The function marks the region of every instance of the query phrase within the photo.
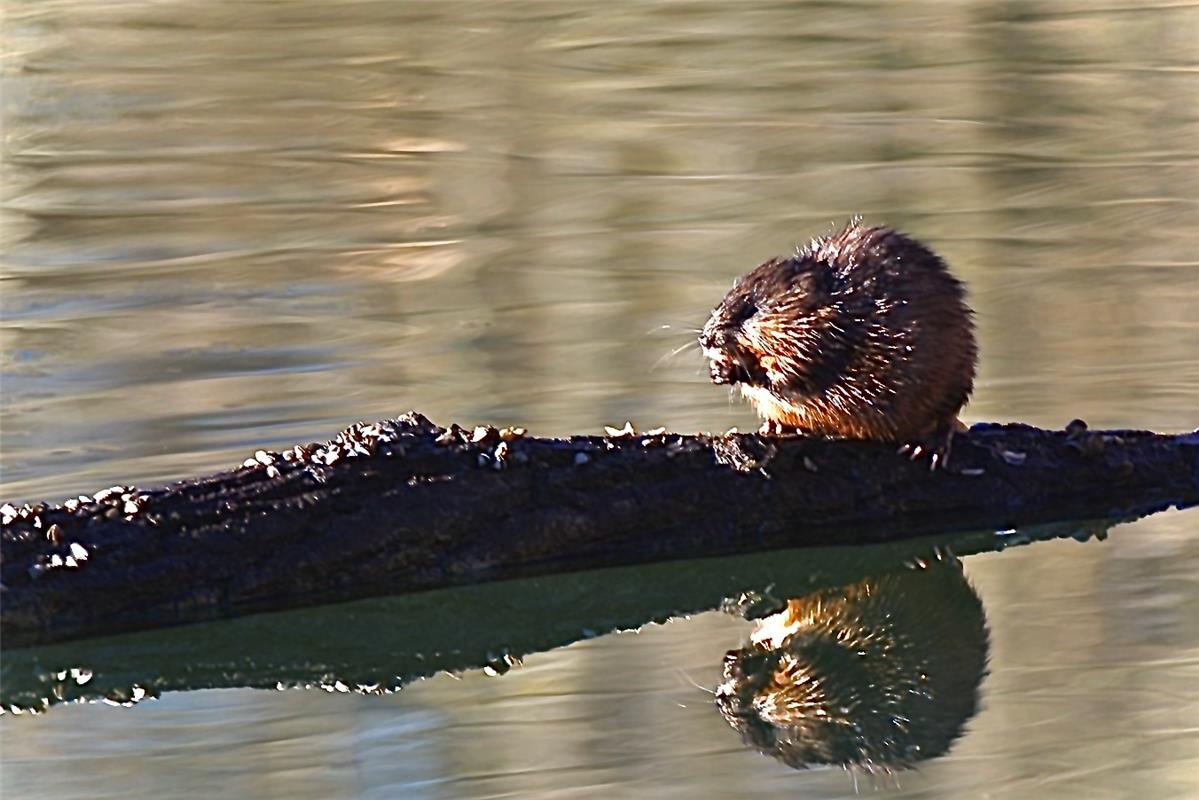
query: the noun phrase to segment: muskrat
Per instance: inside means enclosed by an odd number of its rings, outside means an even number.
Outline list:
[[[970,308],[966,305],[964,288],[937,255],[915,240],[886,227],[867,227],[856,217],[839,233],[814,239],[792,257],[770,259],[739,279],[707,320],[699,338],[714,383],[735,385],[764,420],[763,433],[793,431],[799,433],[900,443],[915,456],[932,451],[933,466],[946,455],[953,431],[963,429],[956,416],[972,392],[977,351]]]

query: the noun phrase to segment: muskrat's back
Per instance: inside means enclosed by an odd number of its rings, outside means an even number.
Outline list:
[[[935,254],[915,240],[884,227],[865,227],[856,219],[837,234],[813,240],[793,257],[771,259],[741,278],[713,312],[700,337],[714,382],[736,385],[771,427],[808,433],[899,442],[923,441],[954,429],[957,414],[972,392],[977,350],[964,288]]]

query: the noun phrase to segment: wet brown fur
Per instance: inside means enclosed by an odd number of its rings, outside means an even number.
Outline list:
[[[769,260],[738,280],[705,325],[699,341],[710,361],[713,382],[735,384],[768,424],[804,433],[908,443],[949,433],[958,425],[956,416],[972,391],[977,353],[971,311],[965,302],[965,290],[936,255],[915,240],[884,227],[865,227],[856,219],[837,234],[815,239],[793,257]]]

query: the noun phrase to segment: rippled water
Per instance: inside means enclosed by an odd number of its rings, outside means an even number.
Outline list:
[[[1199,407],[1199,10],[1185,6],[1013,3],[547,3],[10,2],[4,11],[1,496],[49,500],[119,482],[153,483],[233,465],[255,449],[326,437],[347,423],[417,408],[437,421],[519,423],[542,435],[591,432],[626,419],[688,431],[752,425],[752,415],[707,383],[694,352],[658,360],[687,339],[734,275],[859,212],[929,241],[969,284],[980,327],[981,378],[965,419],[1191,430]],[[744,643],[749,624],[716,612],[538,654],[504,677],[437,677],[385,698],[230,690],[178,693],[126,710],[97,705],[57,708],[42,718],[3,718],[3,790],[16,796],[596,796],[852,795],[854,779],[839,770],[793,771],[744,747],[691,680],[713,687],[724,651]],[[1194,510],[1117,528],[1106,543],[1054,542],[966,561],[991,623],[991,663],[979,712],[949,755],[890,778],[858,778],[895,796],[1189,797],[1199,791],[1199,601]]]

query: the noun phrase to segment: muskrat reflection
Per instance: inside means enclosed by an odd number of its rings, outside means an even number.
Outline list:
[[[759,621],[748,646],[727,653],[715,701],[726,720],[751,745],[795,768],[825,764],[879,771],[902,769],[945,753],[977,709],[978,691],[988,659],[988,635],[981,601],[967,581],[957,559],[938,559],[833,590],[825,590],[787,601],[786,608]]]

